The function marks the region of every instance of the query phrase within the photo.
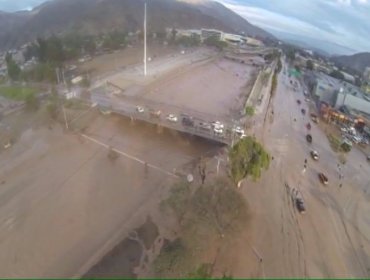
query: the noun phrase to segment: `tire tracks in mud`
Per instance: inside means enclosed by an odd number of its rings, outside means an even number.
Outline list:
[[[285,182],[285,192],[283,194],[283,204],[281,208],[282,226],[281,230],[283,231],[285,230],[284,225],[284,221],[287,220],[291,226],[295,239],[295,245],[297,252],[297,256],[299,267],[299,277],[302,277],[302,271],[305,278],[309,277],[308,276],[307,269],[306,252],[304,240],[302,231],[301,226],[297,217],[297,212],[295,207],[295,203],[293,195],[294,190]],[[286,259],[285,254],[285,248],[287,243],[286,241],[285,234],[283,234],[283,246],[282,250],[284,259]],[[281,182],[285,181],[283,175],[283,170],[284,169],[280,168],[280,176]],[[288,206],[288,214],[285,218],[285,210]],[[291,265],[292,260],[288,261]],[[289,231],[287,229],[286,233],[287,235]],[[291,269],[290,265],[286,266]],[[289,238],[288,243],[290,244]]]

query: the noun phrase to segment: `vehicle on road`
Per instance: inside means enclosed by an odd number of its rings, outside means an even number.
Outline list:
[[[312,143],[312,136],[309,134],[307,134],[306,137],[306,139],[308,143]]]
[[[150,110],[150,115],[154,117],[159,118],[161,114],[161,111],[159,110]]]
[[[211,124],[213,128],[219,128],[223,129],[224,128],[224,124],[219,121],[214,121],[216,122],[212,122]]]
[[[318,152],[314,150],[311,150],[310,154],[312,158],[313,159],[317,161],[319,158]]]
[[[171,122],[177,122],[178,120],[177,116],[173,115],[175,114],[170,114],[168,115],[167,115],[166,119]]]
[[[300,105],[301,104],[301,100],[297,99],[297,104]]]
[[[314,123],[318,124],[319,123],[318,116],[316,114],[312,113],[311,113],[310,117],[311,115],[311,119]]]
[[[370,162],[370,155],[367,156],[367,161]]]
[[[240,135],[241,135],[245,134],[244,129],[243,129],[240,127],[238,126],[234,126],[236,127],[233,127],[232,131],[237,134]]]
[[[214,129],[213,129],[216,135],[217,134],[223,134],[223,129],[218,127],[214,127]]]
[[[304,214],[306,210],[304,203],[304,201],[302,197],[296,197],[295,199],[295,203],[298,211],[302,214]]]
[[[309,131],[311,129],[311,125],[312,124],[308,123],[307,122],[306,127]]]
[[[310,102],[310,99],[309,98],[305,98],[306,103],[307,102]]]
[[[211,131],[212,127],[211,124],[210,124],[206,122],[200,122],[199,121],[198,126],[200,129],[209,132],[207,131]]]
[[[302,107],[301,112],[304,116],[306,114],[306,110],[303,108]]]
[[[139,106],[136,106],[136,111],[140,113],[143,113],[145,111],[143,107]]]
[[[325,185],[328,185],[328,179],[326,175],[324,173],[320,172],[318,175],[320,182]]]
[[[188,115],[184,114],[181,114],[180,116],[182,120],[182,122],[181,120],[183,126],[194,127],[194,121],[192,117]]]

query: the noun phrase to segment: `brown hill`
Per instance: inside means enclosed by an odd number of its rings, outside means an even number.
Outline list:
[[[144,9],[144,0],[54,0],[43,4],[37,7],[32,11],[19,13],[0,13],[0,48],[8,48],[21,45],[34,39],[38,36],[46,36],[74,30],[94,34],[115,29],[130,31],[142,29]],[[162,31],[165,27],[184,28],[214,28],[229,32],[243,33],[263,39],[273,39],[272,35],[253,25],[240,16],[228,9],[220,3],[208,0],[197,1],[157,0],[147,0],[148,6],[148,24],[150,31]]]

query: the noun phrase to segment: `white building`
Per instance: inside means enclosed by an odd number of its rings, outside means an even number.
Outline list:
[[[370,97],[366,95],[358,88],[354,86],[348,84],[344,84],[344,86],[338,92],[335,104],[335,108],[339,109],[340,107],[345,106],[351,109],[354,109],[360,112],[367,113],[365,114],[370,114]]]

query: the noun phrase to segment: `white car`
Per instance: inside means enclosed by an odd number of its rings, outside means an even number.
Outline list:
[[[173,114],[169,114],[166,118],[168,121],[173,122],[177,122],[178,120],[177,116],[176,116]]]
[[[223,129],[224,127],[224,123],[223,125],[220,121],[216,121],[212,123],[212,126],[215,128]]]
[[[143,113],[144,112],[144,108],[140,106],[136,106],[136,111],[140,113]]]
[[[244,139],[246,137],[246,133],[245,135],[244,133],[240,135],[240,139]]]
[[[242,127],[237,126],[232,129],[233,132],[238,134],[241,135],[245,134],[244,129],[240,128]]]
[[[218,127],[214,127],[214,132],[217,134],[223,134],[223,129]]]

